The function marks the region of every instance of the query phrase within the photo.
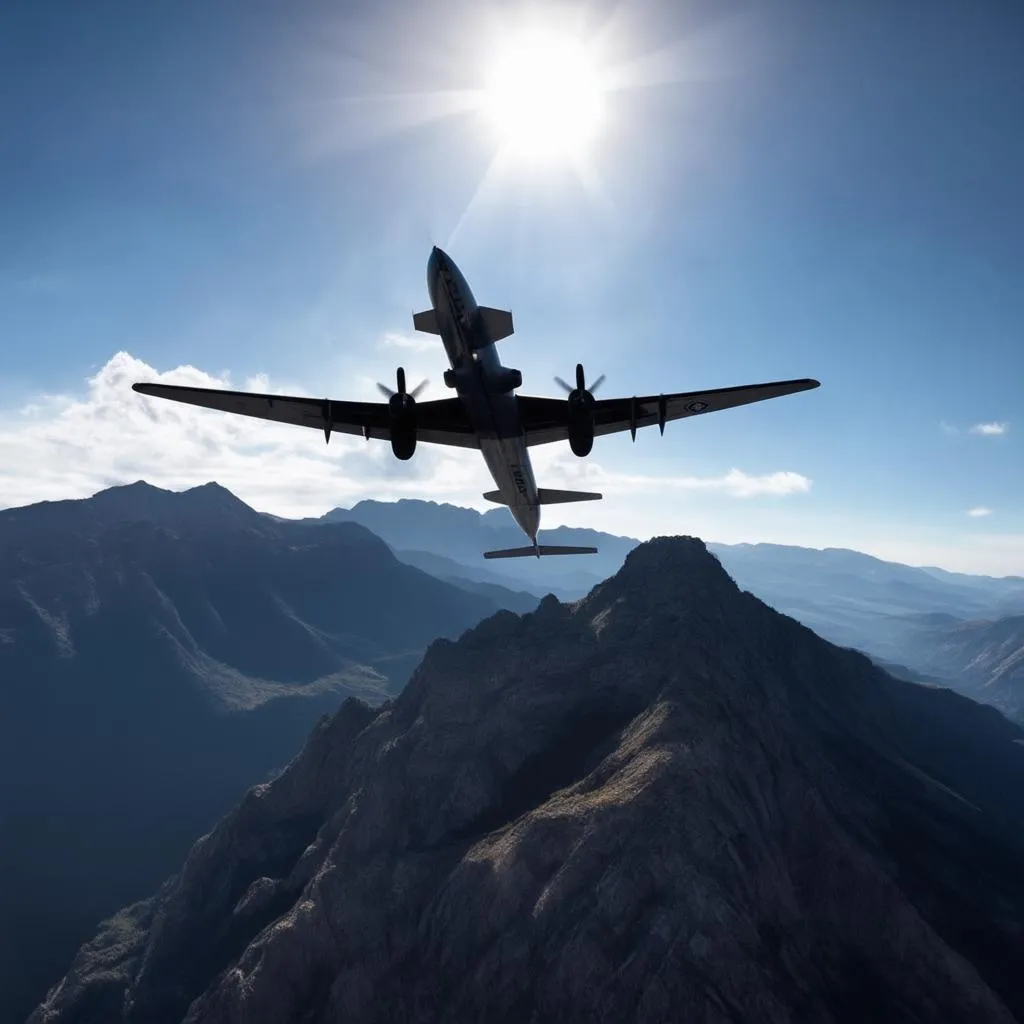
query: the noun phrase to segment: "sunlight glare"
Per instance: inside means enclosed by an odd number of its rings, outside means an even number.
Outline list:
[[[513,40],[496,59],[486,88],[484,108],[501,147],[532,161],[545,161],[560,157],[578,157],[596,137],[603,111],[603,87],[589,54],[581,41],[568,36],[536,30],[524,33]]]

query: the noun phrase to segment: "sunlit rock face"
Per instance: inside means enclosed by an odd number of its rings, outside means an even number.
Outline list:
[[[375,710],[354,699],[313,731],[302,753],[279,779],[251,791],[155,896],[108,922],[33,1017],[33,1022],[211,1022],[646,1021],[758,1022],[1011,1021],[1024,1019],[1022,837],[1024,833],[1024,733],[996,712],[948,692],[896,681],[856,653],[836,648],[737,589],[700,541],[674,537],[635,548],[618,574],[571,606],[547,598],[533,614],[498,613],[454,642],[436,642],[400,697]]]

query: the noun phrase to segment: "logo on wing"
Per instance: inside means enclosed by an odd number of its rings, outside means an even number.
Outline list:
[[[708,403],[698,400],[696,400],[689,403],[685,406],[686,410],[691,413],[699,413],[705,411],[708,407]]]

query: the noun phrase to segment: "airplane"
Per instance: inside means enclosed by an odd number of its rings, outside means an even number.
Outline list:
[[[637,429],[656,424],[663,435],[666,422],[817,388],[818,380],[799,379],[701,391],[596,400],[593,394],[604,380],[604,374],[588,386],[582,364],[576,364],[575,387],[556,377],[556,381],[567,393],[566,399],[516,395],[523,382],[521,371],[501,364],[496,343],[514,334],[511,312],[478,305],[461,271],[445,252],[434,246],[427,262],[427,282],[431,308],[412,316],[415,330],[439,336],[451,365],[442,378],[456,396],[422,403],[416,401],[427,381],[408,391],[404,368],[397,368],[396,389],[377,384],[387,402],[354,402],[138,382],[132,385],[136,392],[211,409],[323,430],[328,444],[332,431],[389,441],[397,459],[410,460],[420,441],[479,450],[498,489],[483,494],[486,500],[507,506],[531,546],[485,552],[485,559],[596,553],[596,548],[539,544],[537,539],[541,505],[603,498],[601,494],[541,488],[536,484],[528,450],[531,446],[567,440],[575,456],[589,456],[595,437],[629,429],[635,443]]]

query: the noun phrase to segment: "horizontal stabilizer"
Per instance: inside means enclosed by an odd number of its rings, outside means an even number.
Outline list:
[[[522,557],[536,557],[556,555],[583,554],[597,554],[597,547],[581,547],[550,545],[539,545],[537,546],[498,550],[484,553],[484,557],[488,559]]]
[[[601,500],[603,496],[601,493],[538,488],[540,504],[552,504],[594,500]]]
[[[413,314],[413,319],[414,329],[421,332],[439,335],[440,331],[438,326],[436,312],[434,308]]]
[[[512,316],[511,312],[479,305],[478,310],[482,325],[490,342],[496,342],[508,337],[514,333]]]
[[[602,500],[603,494],[593,492],[582,492],[542,488],[538,488],[538,500],[541,505],[593,500]],[[507,504],[506,500],[498,490],[483,493],[483,497],[487,500],[499,504]]]

